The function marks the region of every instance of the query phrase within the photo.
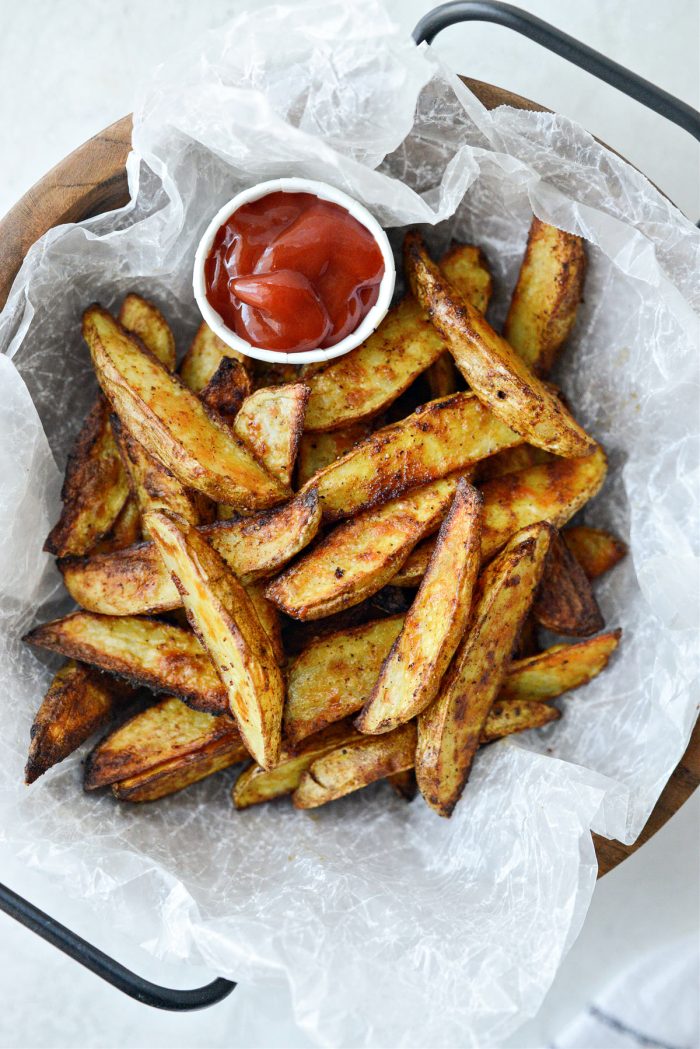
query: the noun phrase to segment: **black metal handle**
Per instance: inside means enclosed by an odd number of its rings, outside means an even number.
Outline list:
[[[160,1009],[175,1011],[189,1011],[204,1008],[220,1002],[232,992],[236,984],[220,977],[206,986],[193,989],[179,989],[164,987],[153,983],[139,976],[55,920],[25,899],[0,883],[0,909],[122,992],[142,1003]]]
[[[433,9],[420,20],[413,32],[414,41],[418,44],[424,41],[431,43],[439,32],[452,25],[468,21],[484,21],[499,24],[523,35],[625,93],[684,129],[700,141],[700,114],[689,105],[553,26],[514,6],[494,0],[456,0]]]

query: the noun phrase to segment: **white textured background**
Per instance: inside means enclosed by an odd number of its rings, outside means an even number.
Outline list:
[[[88,137],[131,109],[135,85],[159,62],[201,30],[215,27],[238,11],[258,6],[249,0],[23,0],[0,0],[0,114],[4,160],[0,182],[1,214],[49,168]],[[273,985],[262,1003],[240,987],[226,1003],[206,1012],[182,1017],[156,1013],[127,1000],[0,915],[0,1047],[187,1046],[287,1046],[307,1044],[290,1028],[285,987]],[[639,853],[599,884],[583,933],[569,955],[539,1016],[510,1041],[518,1049],[548,1045],[584,1002],[634,955],[699,928],[700,797],[696,797]],[[497,26],[472,25],[447,29],[436,46],[457,71],[504,86],[575,118],[638,166],[694,220],[700,218],[699,150],[687,134],[533,44]],[[700,103],[700,5],[694,0],[527,0],[522,5],[697,107]],[[100,930],[87,927],[76,903],[68,904],[52,887],[0,854],[0,880],[25,893],[99,944]],[[185,986],[208,980],[211,974],[173,967],[168,971],[125,944],[123,959],[154,980]],[[415,0],[389,0],[388,6],[408,31],[430,4]]]

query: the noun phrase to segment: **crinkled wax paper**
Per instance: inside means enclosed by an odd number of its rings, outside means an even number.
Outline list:
[[[297,1021],[320,1045],[492,1045],[535,1011],[583,920],[594,885],[595,859],[589,830],[633,842],[685,746],[697,711],[698,417],[697,277],[700,234],[645,178],[564,117],[501,108],[490,114],[427,48],[416,49],[375,4],[329,3],[271,7],[237,19],[158,68],[137,106],[129,173],[133,202],[121,211],[50,231],[29,253],[1,319],[0,560],[3,731],[0,735],[1,832],[20,854],[157,954],[203,959],[221,973],[250,983],[281,972],[288,978]],[[541,733],[501,742],[480,754],[469,789],[451,821],[440,821],[422,804],[405,805],[380,785],[309,816],[284,804],[234,814],[223,775],[152,807],[128,807],[80,791],[80,755],[65,763],[28,791],[21,782],[30,722],[50,675],[49,661],[23,648],[18,638],[29,625],[66,607],[42,542],[59,509],[58,490],[67,449],[93,395],[88,355],[80,337],[80,313],[93,299],[113,308],[131,288],[153,297],[170,318],[182,351],[199,323],[189,281],[195,243],[212,213],[239,189],[258,180],[290,174],[328,180],[367,204],[388,228],[423,222],[434,250],[456,235],[482,245],[493,267],[497,291],[492,317],[502,320],[533,214],[587,238],[590,261],[585,302],[559,376],[582,422],[606,446],[612,467],[604,491],[585,512],[585,520],[612,528],[629,542],[632,555],[603,582],[599,593],[607,623],[624,627],[624,641],[608,672],[564,702],[564,720]]]

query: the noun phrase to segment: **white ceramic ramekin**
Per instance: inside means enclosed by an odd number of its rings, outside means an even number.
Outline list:
[[[384,230],[365,207],[343,192],[325,183],[301,178],[283,178],[260,183],[239,193],[224,205],[212,219],[199,243],[195,256],[193,279],[194,296],[203,318],[209,327],[229,346],[252,358],[268,362],[300,364],[328,361],[343,355],[363,342],[378,326],[387,313],[393,294],[396,274],[393,253]],[[208,301],[205,288],[204,267],[217,232],[230,216],[243,205],[275,192],[308,193],[337,204],[344,208],[372,234],[382,253],[385,268],[377,301],[354,331],[332,347],[293,353],[271,350],[253,346],[230,329]]]

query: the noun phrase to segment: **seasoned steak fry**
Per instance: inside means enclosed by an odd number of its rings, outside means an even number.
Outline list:
[[[494,331],[480,312],[456,292],[430,259],[418,234],[409,232],[405,241],[405,260],[407,273],[415,297],[429,313],[432,322],[446,341],[458,368],[473,391],[503,423],[519,433],[529,443],[565,457],[578,457],[591,453],[596,445],[567,411],[555,394],[538,379],[504,339]]]

